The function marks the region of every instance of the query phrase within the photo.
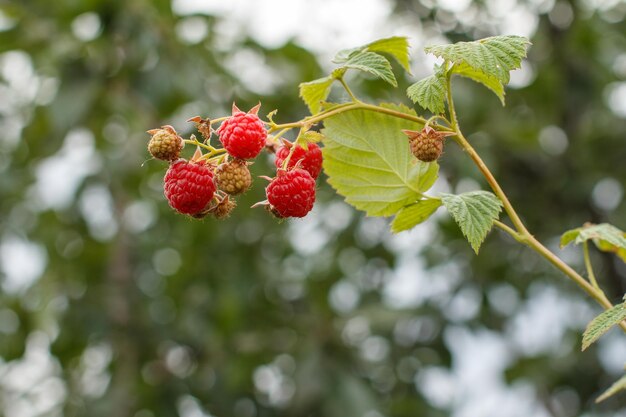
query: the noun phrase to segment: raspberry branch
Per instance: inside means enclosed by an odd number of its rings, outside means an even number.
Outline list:
[[[531,234],[525,226],[496,179],[482,159],[462,133],[458,121],[452,95],[451,82],[451,72],[447,73],[447,102],[452,128],[455,132],[454,139],[469,156],[481,172],[494,192],[502,202],[505,210],[515,227],[513,229],[498,221],[495,225],[513,237],[519,242],[531,248],[562,272],[602,306],[606,310],[610,309],[614,306],[608,299],[605,293],[598,287],[594,277],[590,279],[596,284],[591,284],[555,254],[548,249]],[[620,326],[626,333],[626,322],[621,322]]]

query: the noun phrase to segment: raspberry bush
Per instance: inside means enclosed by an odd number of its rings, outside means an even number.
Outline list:
[[[577,272],[531,234],[493,174],[461,130],[452,94],[452,80],[456,77],[468,78],[488,88],[505,105],[504,87],[509,81],[511,71],[519,68],[530,44],[527,39],[517,36],[496,36],[475,41],[427,47],[426,52],[440,58],[431,75],[412,84],[406,92],[411,101],[431,115],[424,117],[405,104],[370,104],[358,99],[343,77],[349,71],[359,71],[384,81],[394,87],[398,85],[388,57],[392,58],[405,70],[409,70],[409,46],[406,37],[393,37],[339,52],[333,61],[337,66],[328,76],[300,84],[300,95],[312,114],[299,121],[284,123],[274,122],[278,110],[271,111],[264,120],[259,117],[260,104],[246,113],[233,106],[232,115],[211,119],[198,116],[190,118],[203,138],[201,142],[193,135],[183,141],[171,126],[148,130],[152,137],[148,146],[152,156],[170,163],[164,181],[165,196],[175,211],[200,219],[210,214],[219,219],[227,218],[237,205],[234,196],[245,192],[253,183],[247,166],[265,150],[274,157],[275,170],[265,190],[267,199],[254,205],[266,207],[277,218],[304,217],[312,210],[315,201],[316,179],[323,167],[326,182],[352,206],[370,216],[394,217],[389,227],[396,233],[408,230],[425,221],[442,206],[456,222],[476,254],[493,226],[547,260],[606,310],[592,321],[583,335],[584,350],[615,325],[626,331],[626,296],[614,305],[602,289],[592,267],[589,254],[590,242],[600,251],[611,252],[626,262],[626,234],[610,224],[587,224],[564,233],[560,245],[581,244],[586,268],[586,278]],[[455,144],[473,162],[489,184],[490,190],[477,190],[460,194],[427,194],[436,181],[444,147],[453,149]],[[342,87],[350,100],[346,102],[328,101],[335,83]],[[179,158],[183,143],[195,146],[197,151],[189,161]],[[600,400],[626,388],[625,376],[607,390]],[[293,142],[286,140],[285,135],[292,130],[298,133]],[[214,147],[211,141],[215,133],[222,147]],[[499,219],[503,211],[509,221]]]

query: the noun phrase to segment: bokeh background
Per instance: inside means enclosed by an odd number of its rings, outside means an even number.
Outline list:
[[[298,83],[326,75],[334,52],[395,34],[411,37],[413,78],[397,72],[400,89],[360,76],[348,80],[369,101],[406,101],[403,88],[429,72],[434,60],[421,52],[424,45],[504,34],[528,35],[534,44],[521,70],[514,72],[505,109],[490,92],[466,80],[454,81],[461,124],[492,169],[534,233],[582,272],[579,250],[558,251],[559,233],[588,221],[608,221],[626,229],[626,205],[623,200],[626,177],[626,2],[618,0],[273,0],[20,0],[0,2],[0,414],[9,417],[61,416],[170,417],[252,417],[279,416],[372,417],[394,416],[517,417],[626,416],[624,393],[596,406],[592,400],[624,372],[626,337],[615,329],[585,353],[580,354],[580,331],[600,309],[536,255],[494,230],[476,258],[445,211],[412,231],[392,236],[386,219],[366,218],[345,204],[321,178],[315,210],[307,219],[279,223],[263,210],[247,208],[264,197],[261,179],[228,221],[191,221],[171,211],[162,194],[163,163],[148,159],[146,130],[166,123],[189,135],[188,116],[226,116],[234,99],[245,110],[262,100],[262,114],[278,108],[278,122],[294,121],[307,114],[298,96]],[[486,187],[478,172],[457,148],[449,145],[442,160],[442,174],[434,190],[459,192]],[[626,266],[610,255],[592,252],[603,287],[615,302],[626,292]],[[262,158],[252,167],[255,175],[271,174],[272,161]],[[345,99],[337,89],[332,97]]]

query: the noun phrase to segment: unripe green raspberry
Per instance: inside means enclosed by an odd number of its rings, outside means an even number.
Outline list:
[[[411,152],[419,160],[425,162],[432,162],[437,160],[441,156],[443,149],[443,142],[446,136],[449,136],[454,133],[446,132],[440,132],[428,126],[420,131],[402,130],[408,136]]]
[[[240,159],[235,159],[221,164],[215,169],[215,175],[216,183],[219,189],[231,195],[237,195],[243,193],[249,189],[252,183],[252,178],[246,162]]]
[[[155,158],[167,161],[175,161],[180,157],[180,153],[184,146],[184,142],[172,126],[167,125],[162,127],[159,129],[153,129],[146,132],[152,136],[148,145],[148,149],[151,155]]]

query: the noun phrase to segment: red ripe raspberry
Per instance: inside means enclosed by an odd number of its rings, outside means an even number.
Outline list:
[[[242,159],[248,159],[255,158],[265,146],[267,134],[264,125],[257,115],[258,107],[247,113],[240,111],[235,107],[232,116],[226,119],[221,125],[217,132],[220,140],[223,146],[232,157]]]
[[[288,165],[285,169],[292,169],[299,161],[301,168],[309,172],[314,180],[318,177],[322,167],[322,153],[320,147],[315,143],[309,143],[306,150],[297,144],[290,159]],[[283,168],[283,162],[288,156],[291,150],[290,147],[282,146],[276,151],[276,157],[275,164],[277,168]]]
[[[180,213],[192,215],[200,213],[210,202],[216,190],[216,187],[213,180],[213,174],[209,167],[200,163],[189,162],[183,159],[180,159],[172,163],[166,173],[164,180],[164,193],[171,207]]]
[[[294,169],[289,171],[279,170],[277,175],[266,188],[266,195],[272,212],[283,218],[290,217],[304,217],[313,207],[315,200],[315,181],[309,173],[309,172],[303,169]]]

